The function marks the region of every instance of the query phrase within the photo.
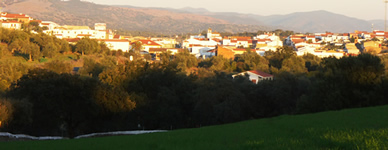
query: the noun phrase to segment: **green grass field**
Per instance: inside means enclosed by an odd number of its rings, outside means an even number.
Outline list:
[[[0,142],[0,150],[27,149],[61,149],[65,150],[88,149],[130,149],[139,150],[143,149],[182,150],[188,149],[199,150],[207,149],[212,150],[248,149],[347,149],[351,150],[360,149],[388,149],[388,106],[377,107],[327,112],[314,114],[290,116],[282,116],[273,118],[247,121],[238,123],[192,129],[177,130],[163,133],[157,133],[138,135],[118,136],[69,140],[47,141],[4,142]]]

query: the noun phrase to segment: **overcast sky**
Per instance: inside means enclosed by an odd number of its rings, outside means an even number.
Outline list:
[[[249,13],[261,15],[288,14],[295,12],[302,12],[318,10],[326,10],[331,12],[345,15],[351,17],[368,20],[380,19],[384,20],[385,7],[384,0],[87,0],[98,4],[119,5],[128,5],[142,7],[157,7],[180,8],[188,7],[199,8],[204,8],[214,12],[230,12]]]

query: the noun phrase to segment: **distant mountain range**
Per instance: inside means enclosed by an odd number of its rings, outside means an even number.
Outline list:
[[[251,14],[245,14],[230,12],[211,12],[202,8],[192,8],[188,7],[180,9],[162,8],[147,8],[128,6],[114,6],[102,5],[76,0],[65,1],[57,0],[15,0],[11,1],[7,0],[7,3],[2,5],[4,11],[16,13],[24,13],[38,19],[53,21],[63,25],[83,25],[92,26],[98,22],[103,22],[107,23],[108,27],[117,30],[154,32],[165,34],[194,33],[198,33],[210,27],[220,32],[256,32],[259,30],[272,30],[276,29],[293,30],[297,32],[323,32],[328,31],[341,33],[342,32],[354,32],[354,30],[372,31],[372,22],[374,25],[374,29],[383,29],[384,21],[381,20],[367,21],[325,11],[301,12],[284,15],[263,16]]]

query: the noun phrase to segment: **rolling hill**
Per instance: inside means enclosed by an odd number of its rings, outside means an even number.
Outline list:
[[[77,0],[64,1],[58,0],[7,0],[2,4],[3,10],[16,13],[24,13],[38,19],[53,21],[63,25],[84,25],[93,26],[94,23],[101,22],[107,23],[108,27],[117,30],[152,32],[166,34],[198,33],[205,30],[210,27],[220,32],[255,32],[259,30],[272,30],[276,29],[293,30],[297,32],[323,32],[327,31],[340,33],[343,32],[353,32],[356,30],[371,31],[374,23],[374,29],[383,30],[384,21],[378,20],[367,21],[325,11],[300,12],[284,15],[277,15],[265,16],[253,14],[244,14],[232,12],[211,12],[202,8],[196,8],[186,7],[181,9],[163,8],[147,8],[128,6],[115,6],[103,5]]]
[[[159,32],[164,34],[189,33],[187,32],[197,33],[211,27],[218,31],[225,32],[239,32],[250,31],[254,32],[258,30],[270,29],[267,27],[256,25],[241,25],[229,23],[228,21],[211,17],[189,13],[181,13],[165,10],[147,8],[125,7],[120,7],[94,4],[94,3],[77,0],[66,1],[54,0],[24,0],[26,1],[17,2],[6,6],[3,10],[16,13],[25,13],[35,18],[43,20],[48,20],[56,22],[60,24],[83,25],[93,26],[97,22],[103,22],[107,23],[108,27],[118,30]]]
[[[189,9],[177,9],[177,11],[182,12],[186,11],[191,13],[196,14],[212,17],[214,18],[226,20],[232,23],[241,23],[253,25],[257,25],[270,26],[273,28],[278,28],[297,31],[298,32],[325,32],[327,31],[339,33],[346,32],[354,32],[355,30],[370,31],[372,30],[372,23],[373,25],[373,29],[384,30],[384,20],[368,20],[370,21],[355,18],[322,10],[317,11],[305,12],[298,12],[290,14],[284,15],[274,15],[266,16],[251,14],[243,14],[231,12],[210,12],[203,9],[187,8]]]

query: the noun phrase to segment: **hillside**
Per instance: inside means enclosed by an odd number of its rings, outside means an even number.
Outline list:
[[[160,32],[165,34],[168,33],[186,33],[188,32],[197,33],[211,27],[218,31],[225,32],[231,32],[256,31],[262,29],[269,29],[266,27],[255,25],[236,25],[224,20],[206,16],[189,13],[181,13],[165,10],[147,8],[121,7],[101,5],[88,2],[84,2],[77,0],[68,1],[52,0],[26,0],[21,2],[17,2],[4,7],[4,10],[16,13],[25,13],[35,18],[43,20],[48,20],[56,22],[60,24],[83,25],[93,26],[97,22],[106,22],[109,28],[119,30]]]
[[[388,129],[388,106],[376,107],[327,112],[312,114],[292,116],[282,116],[273,118],[249,121],[232,124],[194,129],[189,129],[172,131],[165,133],[157,133],[141,135],[118,136],[71,140],[43,141],[12,142],[0,144],[0,149],[173,149],[252,149],[388,149]]]
[[[256,17],[272,26],[282,26],[290,28],[290,29],[302,32],[322,32],[329,31],[338,33],[345,32],[353,32],[356,30],[371,31],[371,23],[365,20],[358,19],[356,18],[348,17],[344,15],[337,14],[326,11],[314,11],[310,12],[302,12],[294,13],[286,15],[278,15],[262,17]],[[378,24],[376,24],[376,29],[381,26]]]
[[[350,17],[344,15],[332,13],[327,11],[322,11],[300,12],[284,15],[276,15],[264,16],[252,14],[244,14],[229,12],[211,12],[201,9],[190,8],[188,9],[178,9],[175,11],[182,12],[188,12],[220,19],[226,20],[232,23],[241,23],[253,25],[259,25],[270,26],[274,28],[280,28],[289,30],[293,30],[299,32],[325,32],[327,31],[339,33],[344,32],[354,32],[355,30],[370,31],[372,30],[372,24],[374,24],[374,29],[383,30],[384,24],[384,20],[374,20],[368,21]]]

